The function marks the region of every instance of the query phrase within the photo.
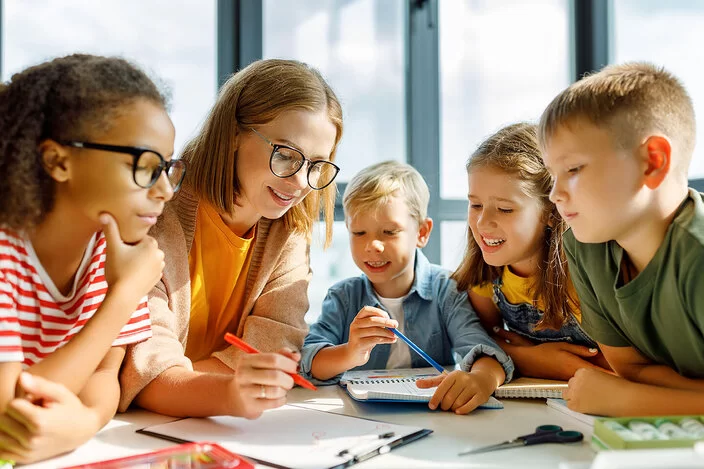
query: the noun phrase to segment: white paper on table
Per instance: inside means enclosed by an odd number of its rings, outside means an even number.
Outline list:
[[[432,432],[422,428],[376,421],[336,414],[290,405],[267,411],[255,420],[233,417],[190,418],[145,428],[140,432],[191,441],[208,441],[215,442],[235,453],[263,462],[296,469],[325,469],[342,465],[356,455],[364,455],[386,450]],[[394,432],[392,437],[379,439],[377,435]],[[337,454],[347,448],[350,452],[342,457]]]

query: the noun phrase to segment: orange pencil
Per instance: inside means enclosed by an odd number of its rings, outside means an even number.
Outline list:
[[[239,348],[247,353],[253,354],[260,353],[259,351],[236,336],[228,332],[224,337],[227,342]],[[295,383],[307,389],[313,390],[317,390],[316,386],[311,383],[300,375],[293,373],[289,373]]]

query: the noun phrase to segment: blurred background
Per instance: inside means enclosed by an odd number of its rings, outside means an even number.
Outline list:
[[[582,75],[610,63],[644,59],[662,65],[683,80],[694,101],[696,111],[704,110],[704,51],[704,1],[689,0],[370,0],[0,0],[0,66],[3,82],[19,70],[52,57],[78,52],[123,56],[140,64],[172,91],[172,117],[176,127],[176,154],[197,131],[216,97],[218,87],[229,75],[259,58],[290,58],[304,61],[318,68],[332,85],[343,104],[346,128],[336,162],[342,169],[337,181],[341,194],[345,184],[361,167],[390,158],[409,162],[422,172],[431,189],[430,215],[436,223],[432,238],[425,252],[430,259],[452,270],[461,260],[466,238],[467,182],[463,164],[481,140],[505,124],[521,120],[536,120],[554,95]],[[337,207],[334,246],[323,252],[321,234],[316,237],[310,252],[314,277],[309,292],[312,307],[305,319],[315,321],[327,288],[337,281],[359,273],[350,256],[341,207]],[[690,170],[691,185],[704,191],[704,145],[698,146]]]

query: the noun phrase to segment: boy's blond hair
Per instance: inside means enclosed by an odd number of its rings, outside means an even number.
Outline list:
[[[362,212],[372,212],[388,202],[391,197],[399,196],[404,199],[409,209],[410,215],[420,223],[427,218],[427,210],[430,196],[428,186],[418,171],[410,165],[396,161],[386,161],[367,167],[356,174],[348,184],[343,196],[343,204],[345,219]]]
[[[541,116],[538,132],[539,142],[543,149],[560,126],[567,125],[575,118],[585,118],[596,127],[608,130],[615,145],[621,149],[628,150],[636,148],[648,135],[661,134],[672,140],[672,168],[686,176],[694,148],[696,132],[694,111],[691,99],[682,83],[673,75],[662,68],[646,62],[633,62],[610,66],[571,85],[552,100]]]

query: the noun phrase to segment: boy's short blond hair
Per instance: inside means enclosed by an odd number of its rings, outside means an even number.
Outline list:
[[[681,81],[663,68],[642,61],[609,66],[571,85],[554,98],[542,114],[539,125],[538,134],[540,144],[543,149],[559,127],[570,123],[574,118],[584,118],[597,127],[608,131],[615,145],[621,149],[634,149],[649,135],[661,134],[670,139],[672,147],[672,166],[686,175],[694,148],[696,134],[695,117],[692,101]]]
[[[410,214],[420,223],[426,219],[429,200],[430,196],[428,186],[419,172],[410,165],[396,161],[386,161],[367,167],[356,174],[348,184],[343,195],[343,204],[345,219],[362,212],[372,212],[388,202],[391,197],[399,196],[404,199],[409,209]]]

